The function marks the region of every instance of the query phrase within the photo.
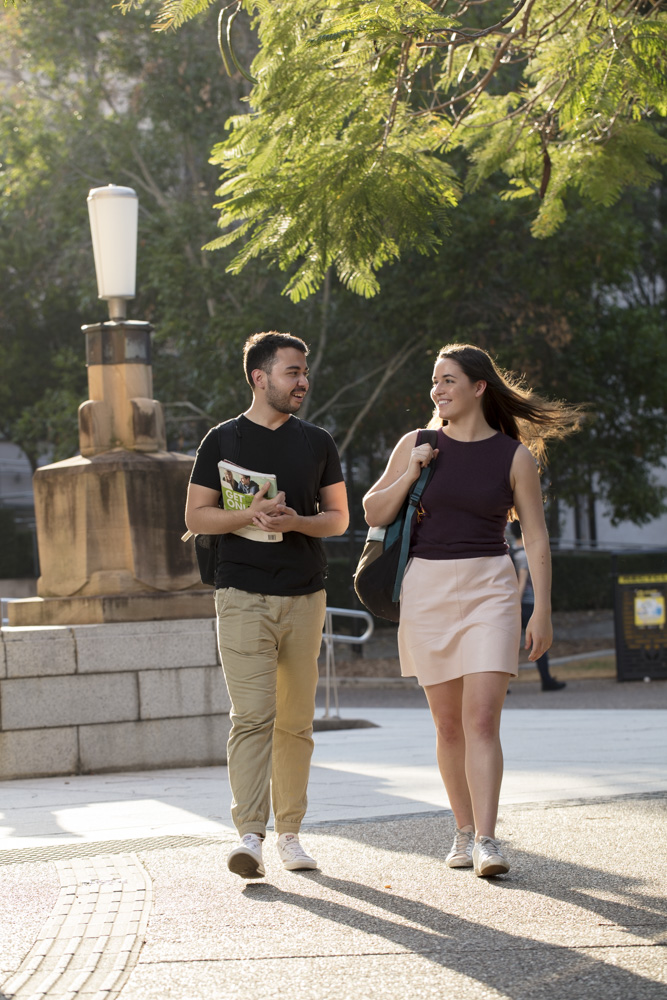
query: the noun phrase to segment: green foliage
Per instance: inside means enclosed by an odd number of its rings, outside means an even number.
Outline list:
[[[240,77],[228,79],[211,35],[213,18],[185,26],[180,33],[156,36],[144,11],[123,17],[109,5],[82,0],[35,0],[3,15],[0,57],[7,85],[0,95],[0,310],[0,431],[26,448],[33,462],[45,454],[61,458],[78,451],[76,407],[87,396],[82,325],[105,318],[106,306],[97,300],[86,203],[88,189],[111,181],[136,188],[140,200],[138,296],[129,314],[153,321],[160,346],[156,353],[155,380],[164,401],[189,400],[206,412],[217,404],[239,409],[239,390],[219,368],[228,347],[253,330],[257,309],[243,310],[259,277],[249,272],[237,284],[238,299],[222,269],[213,268],[200,246],[215,233],[214,192],[217,173],[206,161],[221,120],[239,109],[245,86]],[[244,57],[251,58],[249,33],[238,34]]]
[[[217,49],[215,11],[159,36],[150,27],[156,4],[131,10],[126,16],[92,0],[33,0],[3,14],[0,56],[10,88],[0,98],[0,415],[0,430],[25,447],[33,460],[45,452],[61,458],[76,451],[76,405],[86,397],[82,324],[104,318],[96,293],[85,200],[88,188],[113,181],[135,187],[140,199],[138,290],[129,314],[155,324],[154,377],[157,397],[169,406],[172,447],[192,448],[208,424],[244,410],[250,397],[240,369],[240,348],[247,334],[264,329],[290,330],[311,344],[311,388],[304,416],[328,427],[343,450],[356,530],[363,531],[360,497],[380,473],[395,440],[430,417],[429,386],[434,352],[449,339],[480,343],[546,395],[589,404],[590,418],[579,435],[550,449],[549,494],[556,535],[557,500],[573,503],[595,496],[615,518],[643,523],[665,509],[663,493],[651,473],[667,448],[663,389],[667,377],[664,326],[667,267],[667,203],[664,171],[654,157],[658,178],[649,189],[615,189],[604,158],[643,118],[580,155],[587,174],[619,196],[612,210],[571,184],[540,204],[563,220],[548,241],[531,237],[545,157],[539,130],[528,135],[518,115],[485,132],[487,147],[449,142],[445,113],[431,108],[432,86],[473,88],[493,66],[497,42],[455,45],[450,62],[397,36],[386,44],[357,36],[317,43],[323,21],[313,3],[293,31],[292,4],[255,4],[260,56],[245,13],[234,23],[236,57],[256,73],[263,108],[241,116],[248,89],[240,74],[227,78]],[[237,198],[243,270],[231,276],[232,248],[202,254],[200,247],[215,235],[214,192],[221,163],[224,170],[222,202]],[[495,74],[470,111],[484,109],[487,89],[505,117],[524,106],[530,81],[509,87],[521,66],[502,63],[503,85]],[[393,264],[390,280],[373,299],[355,294],[376,287],[379,245]],[[285,278],[270,247],[280,249],[293,297],[314,292],[297,303],[279,293]],[[235,124],[210,165],[206,160],[230,116]],[[391,123],[389,116],[398,79],[396,52],[407,58]],[[491,174],[475,173],[478,153],[496,163]],[[330,7],[326,17],[354,15],[357,5]],[[516,161],[508,184],[503,171],[520,146]],[[189,422],[176,420],[179,413],[203,413]],[[285,27],[269,18],[273,10],[284,15]],[[312,114],[324,92],[324,115]],[[411,232],[427,256],[410,247]],[[304,72],[293,73],[297,53]],[[283,214],[269,210],[278,198]]]
[[[249,96],[250,112],[229,122],[229,134],[214,147],[213,162],[223,168],[219,225],[225,232],[208,249],[244,243],[229,267],[236,274],[255,258],[265,258],[290,274],[285,291],[296,302],[317,290],[331,266],[345,286],[364,297],[378,293],[377,271],[406,252],[433,253],[451,231],[450,211],[459,202],[462,185],[474,191],[500,172],[506,177],[502,197],[525,200],[533,217],[532,233],[540,238],[552,235],[565,222],[569,195],[575,191],[596,205],[613,206],[627,186],[646,187],[658,180],[660,163],[667,162],[667,142],[660,127],[667,111],[665,64],[667,17],[660,4],[648,5],[636,0],[610,11],[595,0],[541,0],[513,9],[492,1],[472,5],[386,0],[362,3],[292,0],[288,4],[238,0],[254,20],[260,48],[251,68],[255,85]],[[176,24],[194,16],[203,4],[188,0],[163,0],[158,20]]]
[[[552,586],[552,605],[554,611],[577,611],[613,608],[612,558],[608,552],[570,552],[552,551],[552,559],[553,581]]]
[[[401,43],[407,35],[416,34],[422,38],[431,31],[443,30],[454,26],[456,22],[451,18],[447,18],[437,15],[426,5],[418,0],[404,0],[400,2],[383,0],[363,3],[340,3],[329,7],[335,20],[332,27],[327,19],[323,22],[319,33],[314,36],[313,43],[319,45],[325,42],[358,37],[362,35],[375,42],[386,42],[390,40]]]
[[[33,533],[28,530],[23,530],[16,522],[15,516],[9,509],[0,507],[0,532],[3,542],[0,548],[0,578],[5,579],[31,577],[35,576],[34,557],[34,546]]]
[[[156,30],[160,31],[178,28],[199,15],[207,12],[215,0],[163,0],[158,16],[155,21]],[[147,0],[120,0],[114,5],[124,13],[143,7]]]
[[[35,468],[39,460],[46,454],[54,461],[64,460],[78,452],[78,430],[77,413],[79,404],[85,396],[85,371],[77,354],[70,346],[56,350],[51,359],[51,376],[38,399],[26,403],[12,427],[12,438],[20,444]]]
[[[214,147],[212,162],[223,166],[219,225],[228,232],[206,246],[215,250],[245,238],[243,247],[229,267],[236,274],[253,258],[267,257],[292,274],[284,291],[296,302],[315,292],[330,267],[334,267],[341,282],[363,297],[375,294],[379,287],[374,273],[385,263],[398,257],[401,246],[410,245],[422,253],[433,251],[447,227],[447,207],[457,203],[458,184],[451,167],[435,155],[441,140],[436,131],[420,136],[410,129],[405,107],[397,105],[392,129],[386,129],[384,97],[377,94],[371,82],[376,75],[389,82],[388,69],[369,40],[352,40],[341,54],[340,46],[309,45],[313,30],[323,29],[333,15],[323,3],[299,3],[301,19],[296,36],[292,17],[271,19],[261,27],[262,52],[252,65],[258,82],[253,95],[253,114],[235,117],[230,123],[230,138]],[[305,100],[319,112],[306,120],[298,111]],[[295,63],[282,55],[294,51],[299,73],[294,73]]]
[[[553,580],[552,593],[554,611],[571,611],[609,609],[614,607],[614,588],[617,575],[665,573],[665,552],[621,553],[614,558],[609,552],[595,551],[567,552],[569,551],[552,551]]]

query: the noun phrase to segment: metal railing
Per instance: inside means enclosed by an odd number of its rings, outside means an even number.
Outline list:
[[[374,623],[372,615],[366,611],[327,607],[325,617],[325,625],[323,635],[323,641],[325,649],[325,710],[322,718],[340,718],[335,661],[334,643],[338,642],[351,645],[363,644],[369,640],[374,630]],[[334,633],[333,628],[333,616],[361,619],[366,623],[366,630],[359,636]],[[330,713],[331,698],[332,692],[335,706],[335,714]]]

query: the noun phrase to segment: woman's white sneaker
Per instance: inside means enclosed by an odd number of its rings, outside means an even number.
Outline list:
[[[477,876],[493,876],[507,873],[510,869],[510,865],[502,853],[498,840],[488,837],[483,837],[474,844],[473,853],[474,870]]]
[[[299,870],[316,869],[318,865],[317,861],[309,855],[307,853],[299,842],[298,835],[293,833],[284,833],[279,836],[277,842],[278,853],[286,870]]]
[[[255,834],[249,833],[242,836],[240,845],[233,849],[228,856],[227,863],[228,869],[242,878],[247,879],[261,878],[265,876],[265,870],[262,859],[262,838]]]
[[[472,858],[475,835],[473,830],[464,830],[456,828],[452,847],[445,860],[448,866],[454,868],[468,868],[473,867],[473,860]]]

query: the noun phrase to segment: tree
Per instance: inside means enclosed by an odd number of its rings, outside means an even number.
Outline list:
[[[216,372],[229,347],[255,328],[258,308],[244,304],[253,299],[261,278],[249,272],[232,287],[229,280],[199,248],[214,231],[213,195],[217,174],[207,158],[221,119],[240,108],[246,84],[239,73],[230,80],[211,39],[210,19],[193,24],[173,38],[157,38],[141,11],[124,18],[109,6],[82,0],[35,0],[3,13],[0,49],[0,271],[3,294],[0,300],[1,432],[22,444],[34,463],[44,453],[58,460],[77,452],[76,407],[86,397],[82,324],[104,318],[105,306],[97,301],[86,204],[88,189],[112,181],[135,187],[140,199],[140,245],[138,259],[138,296],[130,312],[155,324],[158,344],[155,373],[160,398],[169,402],[190,400],[202,410],[238,405],[238,382]]]
[[[255,257],[265,257],[291,273],[285,290],[296,302],[318,289],[331,266],[345,286],[367,297],[378,292],[377,269],[407,250],[430,254],[451,228],[461,233],[453,210],[464,189],[474,189],[500,171],[506,178],[500,197],[530,201],[534,236],[552,235],[565,219],[568,192],[576,191],[596,204],[611,206],[628,185],[647,186],[658,179],[657,164],[667,161],[667,144],[660,123],[667,110],[667,92],[664,86],[667,19],[661,4],[635,0],[611,7],[596,0],[518,0],[513,8],[494,0],[469,5],[465,0],[375,0],[369,3],[292,0],[288,3],[241,0],[225,9],[234,17],[242,7],[253,16],[260,48],[252,64],[250,112],[230,119],[228,134],[214,147],[213,160],[222,168],[219,226],[226,232],[207,246],[222,249],[240,240],[244,243],[229,267],[236,274]],[[161,0],[157,27],[176,27],[207,9],[213,0]],[[121,0],[123,10],[140,8],[146,0]]]
[[[155,386],[169,414],[193,414],[192,423],[171,421],[173,447],[192,448],[210,423],[245,409],[249,391],[240,377],[239,350],[246,335],[261,329],[290,330],[310,343],[313,376],[306,417],[330,428],[341,448],[356,501],[378,474],[392,445],[407,430],[425,423],[429,415],[428,387],[434,352],[448,340],[477,342],[547,395],[591,404],[583,433],[550,450],[551,495],[573,504],[594,496],[606,503],[614,517],[643,521],[661,511],[664,499],[650,472],[667,448],[667,430],[660,401],[667,372],[664,344],[667,202],[662,171],[651,191],[624,190],[612,212],[570,191],[563,196],[568,218],[547,241],[532,237],[534,213],[531,199],[506,199],[504,177],[497,172],[478,188],[463,191],[452,219],[456,232],[429,256],[405,248],[381,294],[369,300],[350,291],[329,266],[321,289],[296,305],[280,293],[281,275],[260,260],[250,259],[239,275],[224,275],[230,248],[211,256],[199,249],[215,232],[214,194],[217,170],[207,159],[226,115],[238,112],[250,88],[240,72],[229,78],[219,55],[214,17],[204,15],[175,33],[155,34],[140,9],[121,15],[90,0],[34,0],[4,15],[5,76],[10,88],[0,95],[0,271],[4,294],[0,301],[1,428],[37,457],[47,444],[62,458],[76,451],[76,404],[86,396],[81,324],[99,319],[84,197],[90,187],[113,180],[136,187],[140,198],[139,296],[131,312],[156,326]],[[255,66],[252,34],[239,16],[231,29],[234,56],[242,67]],[[453,151],[447,169],[464,176],[464,149]],[[336,200],[335,183],[326,197]]]

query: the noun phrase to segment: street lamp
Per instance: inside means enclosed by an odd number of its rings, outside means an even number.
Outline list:
[[[108,186],[91,189],[87,199],[99,298],[108,300],[109,315],[112,320],[123,320],[126,316],[126,300],[135,297],[138,214],[138,199],[135,191],[130,188],[109,184]]]
[[[87,200],[99,297],[108,302],[110,321],[84,326],[88,372],[89,398],[79,409],[80,446],[82,455],[91,456],[117,448],[146,452],[162,451],[166,448],[164,419],[161,406],[153,397],[151,358],[151,325],[146,322],[126,320],[126,301],[135,296],[138,216],[138,197],[132,188],[110,184],[90,190]]]
[[[80,455],[37,469],[33,480],[40,569],[36,599],[13,602],[9,613],[11,625],[90,624],[135,620],[206,617],[211,613],[210,594],[202,591],[193,548],[181,544],[184,502],[193,457],[167,451],[162,405],[152,397],[151,323],[126,319],[126,301],[135,296],[138,200],[132,188],[110,185],[90,190],[88,204],[99,297],[109,302],[110,319],[81,327],[85,335],[89,398],[79,406]]]

